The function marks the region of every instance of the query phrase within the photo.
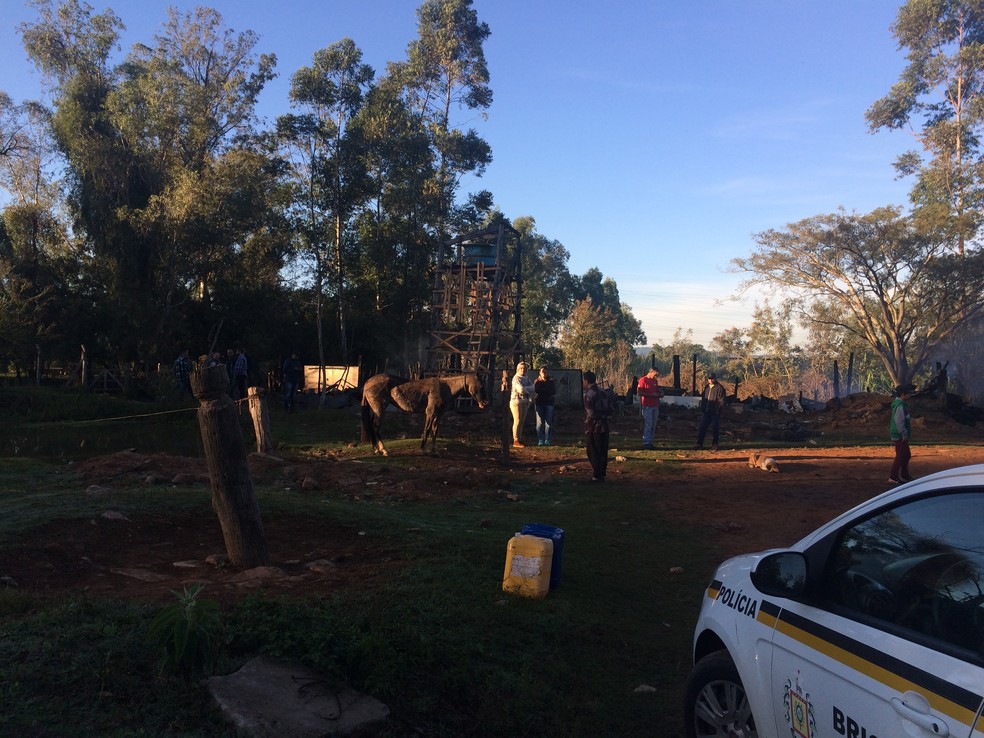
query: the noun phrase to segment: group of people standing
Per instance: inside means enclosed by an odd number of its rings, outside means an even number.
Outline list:
[[[541,367],[535,380],[529,376],[529,364],[521,360],[517,365],[511,381],[509,405],[513,421],[512,428],[513,448],[525,448],[523,433],[530,406],[534,409],[536,421],[537,446],[551,446],[555,411],[556,384],[547,367]],[[597,385],[594,373],[588,370],[582,374],[585,414],[584,425],[588,458],[593,472],[592,481],[599,482],[604,481],[606,475],[610,428],[611,407],[606,394]]]
[[[654,450],[653,442],[655,429],[659,418],[660,399],[665,395],[659,384],[659,371],[653,366],[644,376],[635,380],[629,396],[638,396],[640,401],[640,412],[643,423],[642,442],[643,450]],[[727,391],[719,384],[715,373],[709,373],[701,395],[701,417],[697,440],[692,449],[698,450],[702,449],[708,430],[711,430],[712,438],[711,450],[718,451],[720,427],[720,418],[726,401]]]
[[[234,400],[246,398],[250,363],[245,350],[241,346],[235,349],[229,348],[224,358],[221,352],[216,351],[209,356],[205,355],[201,357],[200,364],[205,367],[221,366],[225,367],[229,378],[229,395]],[[184,349],[174,361],[173,370],[176,384],[177,400],[181,401],[192,395],[190,377],[194,367],[189,350]]]
[[[541,367],[536,381],[528,376],[529,364],[519,361],[511,383],[510,396],[510,408],[513,420],[513,447],[524,448],[523,431],[530,405],[534,407],[536,415],[537,442],[539,446],[549,446],[551,442],[551,429],[553,424],[556,387],[546,367]],[[607,393],[598,387],[595,373],[586,370],[582,375],[585,414],[584,427],[587,455],[592,467],[592,481],[601,482],[606,478],[612,407]],[[654,435],[659,416],[660,400],[665,394],[659,383],[659,371],[654,366],[642,377],[635,380],[628,396],[638,396],[642,421],[642,450],[654,450]],[[719,447],[720,419],[725,405],[727,394],[723,386],[719,384],[715,373],[709,373],[701,397],[701,419],[694,450],[702,449],[707,433],[711,432],[711,451],[717,451]]]
[[[535,381],[528,376],[529,364],[522,361],[517,364],[511,383],[510,396],[510,409],[513,419],[513,446],[519,448],[525,447],[523,440],[523,431],[530,406],[533,406],[536,418],[537,446],[550,446],[555,407],[556,385],[546,367],[541,367]]]
[[[513,447],[524,448],[523,433],[530,406],[535,410],[537,446],[551,446],[555,412],[556,383],[545,366],[540,368],[536,380],[529,377],[529,363],[520,361],[512,378],[509,405],[513,420],[512,429]],[[582,373],[585,415],[584,422],[585,441],[594,482],[602,482],[606,478],[612,408],[608,395],[598,387],[596,376],[591,370]],[[893,484],[909,481],[911,417],[907,402],[916,390],[911,383],[896,387],[891,407],[890,434],[895,453],[888,480]],[[659,417],[660,398],[665,394],[659,384],[659,371],[653,366],[644,376],[634,381],[629,394],[639,396],[642,422],[642,446],[644,450],[653,450],[654,433]],[[701,419],[694,450],[702,450],[708,430],[711,430],[711,451],[717,451],[719,447],[720,420],[728,392],[718,383],[716,373],[709,373],[701,397]],[[225,365],[230,381],[230,397],[234,400],[246,397],[250,361],[243,348],[228,349],[225,359],[217,351],[205,361],[205,366]],[[283,364],[285,411],[293,411],[295,397],[303,381],[303,364],[295,350]],[[193,364],[188,350],[183,350],[174,362],[173,368],[179,401],[192,395],[190,380]]]
[[[229,379],[229,395],[234,401],[244,399],[247,395],[248,378],[250,369],[250,362],[244,348],[240,346],[234,349],[228,348],[224,358],[220,352],[214,352],[210,358],[205,362],[206,367],[219,366],[225,366]]]
[[[200,365],[207,368],[222,365],[226,370],[229,381],[229,397],[235,401],[246,398],[250,374],[252,370],[250,359],[243,347],[239,346],[235,349],[227,349],[225,356],[219,351],[200,357]],[[288,412],[293,412],[295,405],[295,397],[303,382],[303,364],[297,351],[293,351],[283,364],[284,409]],[[190,376],[195,366],[187,349],[181,352],[174,362],[173,369],[176,386],[176,395],[179,402],[192,395]]]

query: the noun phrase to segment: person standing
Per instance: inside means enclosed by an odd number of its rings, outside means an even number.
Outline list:
[[[295,398],[303,379],[303,365],[300,359],[297,351],[293,351],[288,359],[284,360],[283,369],[284,395],[284,407],[286,412],[293,412]]]
[[[606,394],[597,386],[595,373],[586,370],[582,376],[582,385],[585,392],[584,397],[585,418],[584,425],[586,440],[587,455],[593,471],[592,482],[604,482],[607,470],[611,408]]]
[[[911,455],[909,443],[911,432],[911,413],[907,402],[916,388],[912,384],[896,386],[891,406],[890,414],[890,437],[894,444],[895,456],[890,471],[888,482],[894,484],[911,481],[908,465]]]
[[[540,367],[538,378],[534,382],[534,389],[535,395],[534,406],[536,417],[536,426],[538,446],[551,446],[551,432],[553,421],[556,389],[554,380],[549,376],[547,367]]]
[[[658,378],[660,372],[653,366],[646,374],[638,380],[636,392],[640,399],[641,411],[643,422],[643,450],[654,450],[653,439],[659,415],[659,405],[660,399],[663,395],[663,390],[659,387]]]
[[[189,353],[189,350],[185,349],[177,358],[174,363],[173,368],[177,390],[177,399],[180,403],[186,396],[192,396],[192,390],[190,380],[190,374],[193,368]]]
[[[523,429],[529,408],[533,401],[535,392],[533,380],[527,374],[528,364],[522,361],[517,364],[515,373],[511,382],[510,408],[513,419],[513,447],[521,448],[525,446],[522,441]]]
[[[718,451],[720,418],[726,398],[726,392],[722,385],[717,383],[716,374],[710,373],[707,378],[707,384],[703,390],[701,403],[703,412],[697,440],[693,448],[697,450],[702,449],[708,426],[712,427],[712,451]]]
[[[238,347],[233,363],[232,376],[233,400],[238,400],[245,399],[247,394],[248,366],[247,358],[243,347]]]

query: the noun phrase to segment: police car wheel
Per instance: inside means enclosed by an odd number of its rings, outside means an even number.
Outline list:
[[[744,688],[737,670],[727,651],[717,651],[703,658],[695,665],[687,680],[684,699],[686,735],[690,738],[757,738],[758,734]]]

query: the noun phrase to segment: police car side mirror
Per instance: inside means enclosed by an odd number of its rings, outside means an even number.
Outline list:
[[[802,596],[806,590],[808,569],[806,556],[799,552],[784,551],[765,555],[757,564],[751,574],[751,581],[758,590],[766,595],[789,598],[796,598]]]

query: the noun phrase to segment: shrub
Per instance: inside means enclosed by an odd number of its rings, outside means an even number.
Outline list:
[[[198,599],[204,585],[198,583],[190,588],[185,587],[182,594],[172,590],[178,601],[165,606],[152,622],[148,634],[161,654],[159,673],[170,671],[189,678],[209,674],[216,663],[222,626],[218,603],[208,599]]]

